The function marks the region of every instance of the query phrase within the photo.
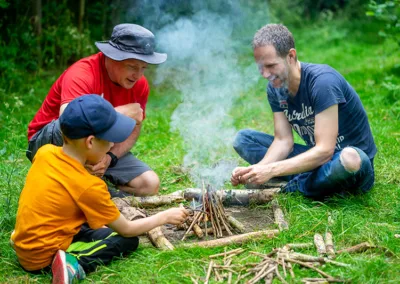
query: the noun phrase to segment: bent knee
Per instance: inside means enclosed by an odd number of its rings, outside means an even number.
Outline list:
[[[153,171],[148,171],[144,173],[143,173],[141,177],[142,177],[142,185],[148,195],[154,195],[158,194],[160,184],[160,180],[157,174]]]
[[[362,162],[361,158],[359,154],[356,149],[349,147],[345,147],[341,152],[340,156],[340,160],[344,168],[349,172],[357,172],[361,167],[361,162]]]
[[[235,138],[234,137],[233,147],[236,151],[237,150],[241,148],[241,146],[253,130],[249,129],[242,129],[237,132]]]

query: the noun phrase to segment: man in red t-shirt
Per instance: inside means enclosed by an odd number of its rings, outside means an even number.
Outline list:
[[[154,35],[148,30],[138,25],[132,24],[121,24],[114,27],[111,37],[109,41],[95,43],[101,52],[80,60],[68,68],[56,81],[51,88],[42,105],[28,126],[28,136],[29,144],[26,156],[32,161],[38,149],[43,145],[47,144],[62,145],[62,138],[58,119],[68,104],[75,98],[87,94],[97,94],[103,97],[113,105],[116,111],[132,118],[137,122],[133,131],[125,141],[114,145],[102,161],[94,165],[85,165],[89,172],[99,177],[103,176],[125,192],[133,193],[137,196],[152,195],[158,193],[159,179],[156,173],[147,165],[132,155],[131,150],[139,136],[142,122],[145,117],[145,109],[149,93],[149,86],[144,74],[147,64],[161,64],[167,59],[167,55],[154,52],[155,44]]]

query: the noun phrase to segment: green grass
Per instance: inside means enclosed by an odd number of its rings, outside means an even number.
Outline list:
[[[297,194],[280,195],[279,200],[290,224],[290,230],[282,233],[275,239],[249,243],[243,247],[262,252],[269,252],[272,248],[291,242],[310,242],[315,232],[323,233],[327,230],[333,231],[336,248],[342,248],[366,241],[386,247],[400,256],[400,239],[394,239],[394,233],[400,233],[400,167],[399,163],[400,141],[400,127],[399,94],[385,87],[386,82],[400,85],[399,68],[400,59],[397,45],[390,41],[384,41],[377,36],[376,27],[368,23],[328,22],[294,31],[300,61],[326,63],[340,71],[358,92],[367,111],[374,136],[379,151],[375,159],[376,185],[367,195],[333,199],[324,203],[312,201]],[[48,89],[61,71],[53,71],[30,78],[18,79],[10,83],[8,89],[0,89],[0,141],[4,141],[0,147],[0,282],[14,283],[31,282],[50,282],[50,275],[29,275],[20,268],[14,253],[7,243],[14,226],[18,199],[30,164],[25,157],[27,125],[44,98]],[[133,151],[159,174],[161,181],[161,193],[167,193],[193,186],[188,176],[175,168],[182,164],[185,146],[177,133],[170,132],[170,117],[180,101],[179,94],[166,83],[152,88],[146,119],[140,139]],[[223,248],[207,249],[178,249],[172,252],[164,252],[151,248],[142,247],[127,258],[115,261],[110,265],[88,275],[86,283],[191,283],[190,276],[200,276],[204,277],[209,255],[223,251]],[[398,257],[386,257],[380,252],[371,251],[359,254],[346,254],[338,257],[338,261],[351,264],[351,268],[339,268],[328,265],[323,268],[326,272],[347,279],[352,279],[352,283],[398,283],[400,279],[400,263]],[[231,113],[236,129],[251,128],[272,133],[272,115],[265,96],[265,81],[261,79],[238,98]],[[252,60],[251,49],[240,56],[244,67]],[[308,271],[296,268],[296,283],[300,282],[300,277],[309,275]],[[154,70],[150,70],[148,77],[151,82]]]

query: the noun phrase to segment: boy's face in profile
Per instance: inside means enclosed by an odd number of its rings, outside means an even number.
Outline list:
[[[90,139],[91,146],[87,154],[87,163],[92,164],[96,164],[100,162],[104,157],[109,150],[113,147],[114,143],[91,136]]]

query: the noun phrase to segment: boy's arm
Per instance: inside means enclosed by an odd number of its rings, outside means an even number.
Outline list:
[[[182,208],[172,208],[167,210],[160,212],[155,215],[141,219],[132,221],[129,221],[121,214],[118,219],[107,225],[112,229],[121,235],[125,237],[132,237],[140,235],[149,231],[154,228],[168,223],[176,225],[183,223],[186,219],[189,213],[186,209]]]

